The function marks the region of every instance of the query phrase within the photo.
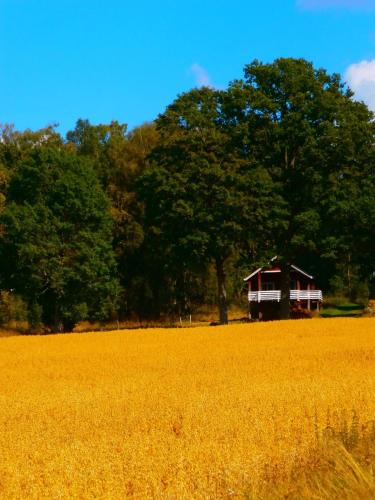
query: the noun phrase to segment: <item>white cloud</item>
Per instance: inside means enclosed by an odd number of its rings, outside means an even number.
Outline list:
[[[297,0],[297,5],[301,8],[307,10],[320,10],[332,8],[344,8],[354,10],[359,10],[363,9],[367,10],[375,8],[375,0]]]
[[[347,70],[345,74],[345,78],[349,86],[355,94],[356,98],[365,102],[371,110],[375,111],[375,59],[370,61],[365,60],[355,64],[352,64]]]
[[[189,71],[191,73],[194,75],[196,82],[197,86],[206,86],[211,87],[213,86],[209,75],[206,69],[197,63],[195,63],[190,66]]]

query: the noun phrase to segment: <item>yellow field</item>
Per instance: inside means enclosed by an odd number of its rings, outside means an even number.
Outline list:
[[[0,339],[0,498],[122,498],[128,495],[138,498],[239,498],[261,495],[263,481],[284,480],[295,467],[307,463],[323,429],[352,422],[359,418],[359,426],[375,418],[375,318],[292,321],[210,328],[162,329],[34,337],[12,337]]]

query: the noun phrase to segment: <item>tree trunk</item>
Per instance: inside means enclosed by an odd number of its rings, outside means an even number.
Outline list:
[[[75,322],[73,320],[69,320],[65,319],[64,320],[62,324],[62,327],[64,332],[72,332],[75,326]],[[61,329],[60,330],[61,332]]]
[[[279,307],[279,315],[280,319],[290,319],[290,265],[288,261],[281,261],[280,264],[281,274],[280,283],[281,295]]]
[[[227,298],[225,280],[226,282],[226,277],[224,265],[224,259],[220,258],[216,258],[216,266],[218,289],[218,299],[220,324],[228,324],[228,313]]]

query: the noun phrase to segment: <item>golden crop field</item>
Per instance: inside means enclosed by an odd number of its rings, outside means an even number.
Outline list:
[[[307,320],[184,329],[160,329],[49,336],[0,338],[0,498],[149,498],[188,499],[261,497],[268,482],[291,481],[290,474],[299,467],[311,467],[317,442],[331,427],[352,438],[367,431],[375,415],[375,319],[357,319]]]

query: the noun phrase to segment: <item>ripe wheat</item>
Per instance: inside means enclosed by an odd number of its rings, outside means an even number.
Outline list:
[[[312,452],[328,429],[342,429],[342,436],[354,440],[375,416],[375,319],[307,320],[241,325],[215,328],[163,329],[34,337],[12,337],[0,339],[0,498],[173,498],[177,499],[261,497],[266,483],[288,480],[296,467],[311,466]]]

